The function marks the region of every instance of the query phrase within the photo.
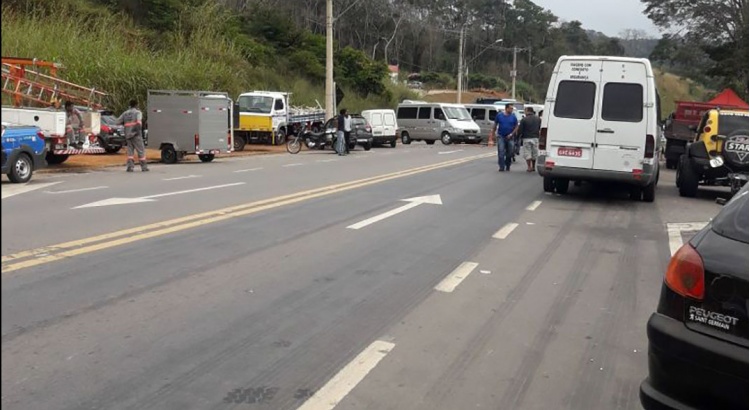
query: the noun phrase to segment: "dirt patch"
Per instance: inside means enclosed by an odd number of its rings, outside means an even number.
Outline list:
[[[124,166],[127,161],[126,154],[124,150],[116,154],[82,155],[72,155],[65,163],[58,165],[50,165],[37,173],[83,172],[87,170],[110,167]],[[285,146],[247,145],[243,151],[217,155],[216,158],[235,157],[243,157],[257,155],[273,154],[286,152]],[[160,162],[160,151],[155,149],[146,149],[146,155],[149,163],[153,163]],[[199,162],[197,155],[188,155],[182,162]]]

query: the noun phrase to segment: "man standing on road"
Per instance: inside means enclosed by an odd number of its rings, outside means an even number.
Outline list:
[[[347,155],[349,152],[351,133],[352,128],[351,127],[351,116],[347,113],[345,114],[344,131],[345,148]]]
[[[523,156],[527,164],[527,172],[533,172],[535,167],[535,163],[538,156],[539,132],[541,127],[541,119],[536,115],[532,107],[526,107],[525,117],[520,122],[518,130],[518,134],[523,148]]]
[[[509,171],[514,153],[514,146],[513,137],[518,128],[518,120],[513,111],[514,108],[512,104],[506,104],[504,111],[497,114],[490,139],[491,146],[493,135],[497,140],[498,160],[499,172]]]
[[[134,152],[138,154],[142,172],[149,172],[142,135],[142,113],[138,108],[138,102],[134,99],[129,102],[130,108],[123,113],[117,120],[117,125],[124,125],[124,131],[126,139],[127,153],[128,157],[127,162],[127,172],[133,172],[134,164]]]
[[[337,152],[340,157],[347,154],[346,148],[345,134],[347,109],[341,109],[336,121],[337,124],[336,133],[335,151]]]
[[[66,113],[66,136],[71,146],[80,149],[83,147],[82,131],[84,124],[84,122],[80,111],[75,108],[73,102],[67,101],[64,106]]]

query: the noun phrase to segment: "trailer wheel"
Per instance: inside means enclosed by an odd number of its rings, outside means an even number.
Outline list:
[[[161,159],[163,163],[170,164],[175,164],[178,160],[178,155],[176,151],[172,145],[164,145],[161,150]]]
[[[48,153],[45,158],[48,164],[51,165],[58,165],[63,163],[69,158],[69,154],[61,154],[63,155],[58,154]]]
[[[200,154],[198,155],[199,159],[203,162],[206,163],[210,162],[214,160],[215,156],[214,154]]]
[[[243,151],[245,147],[246,143],[245,137],[246,136],[242,135],[235,134],[233,142],[233,147],[234,151]]]

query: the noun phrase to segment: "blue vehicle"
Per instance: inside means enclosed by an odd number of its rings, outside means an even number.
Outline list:
[[[2,168],[1,172],[7,175],[11,182],[16,183],[27,183],[31,178],[34,170],[44,167],[46,163],[45,157],[47,152],[44,133],[37,126],[18,126],[2,123],[2,158],[1,160]]]

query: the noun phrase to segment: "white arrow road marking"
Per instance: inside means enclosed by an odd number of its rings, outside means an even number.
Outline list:
[[[683,244],[682,235],[682,231],[699,231],[704,228],[708,224],[705,222],[699,222],[695,223],[667,223],[667,228],[669,239],[669,243],[671,255],[675,254]]]
[[[507,238],[510,234],[518,225],[517,223],[508,223],[494,234],[492,238],[499,239],[503,239]]]
[[[104,189],[108,188],[108,186],[97,186],[95,187],[85,188],[69,190],[61,191],[44,191],[45,193],[50,194],[62,194],[80,192],[95,190]]]
[[[168,178],[162,179],[165,181],[169,181],[186,179],[197,178],[202,177],[199,175],[187,175],[189,176],[176,177],[172,178]]]
[[[443,151],[437,153],[439,154],[450,154],[454,153],[461,152],[464,150],[462,149],[458,150],[448,151]]]
[[[298,410],[332,410],[340,403],[395,346],[394,343],[378,340],[370,345],[343,368],[319,390],[304,403]]]
[[[440,195],[431,195],[427,196],[404,199],[402,200],[410,203],[386,212],[367,219],[347,227],[349,229],[360,229],[372,224],[416,207],[422,204],[427,204],[442,205],[442,201]]]
[[[58,182],[42,183],[11,184],[11,183],[2,185],[1,194],[1,198],[4,199],[25,193],[44,188],[61,183],[63,181],[56,181]]]
[[[478,265],[476,262],[464,262],[460,265],[439,283],[434,289],[438,291],[449,293],[453,292],[456,288]],[[481,271],[485,273],[489,271]]]
[[[237,182],[239,183],[234,183],[200,188],[167,193],[134,198],[112,198],[91,203],[72,208],[75,209],[115,205],[119,205],[136,203],[151,202],[155,201],[155,198],[159,198],[163,197],[183,194],[203,191],[223,188],[241,185],[245,185],[245,182]]]
[[[251,172],[254,171],[260,170],[264,169],[261,167],[257,167],[259,168],[244,169],[232,171],[235,173]]]

